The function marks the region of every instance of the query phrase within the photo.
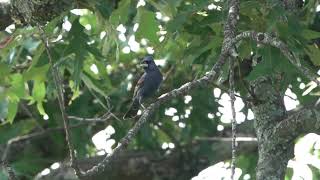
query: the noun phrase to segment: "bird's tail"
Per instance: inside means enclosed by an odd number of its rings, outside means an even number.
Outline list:
[[[138,99],[134,99],[132,104],[131,105],[129,109],[125,114],[123,117],[124,120],[130,118],[134,118],[136,116],[139,109],[140,104]]]

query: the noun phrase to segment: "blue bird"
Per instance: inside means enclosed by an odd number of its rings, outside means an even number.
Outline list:
[[[153,95],[158,89],[161,83],[163,78],[161,73],[154,61],[153,57],[149,55],[145,57],[142,61],[140,66],[142,66],[143,67],[145,72],[144,73],[136,84],[132,100],[132,104],[130,108],[126,113],[123,118],[125,119],[129,118],[133,118],[136,116],[139,109],[140,105],[144,108],[143,104],[142,103],[145,99]]]

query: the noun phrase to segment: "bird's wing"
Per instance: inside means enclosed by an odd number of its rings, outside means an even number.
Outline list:
[[[140,78],[137,83],[134,90],[133,98],[135,98],[140,88],[143,86],[146,74],[145,72]]]

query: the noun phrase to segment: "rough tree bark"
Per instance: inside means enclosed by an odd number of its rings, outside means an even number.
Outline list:
[[[254,103],[251,104],[253,112],[255,116],[254,125],[258,141],[258,148],[259,158],[257,166],[257,180],[277,180],[284,179],[285,174],[287,165],[289,159],[293,157],[293,150],[294,144],[291,138],[287,141],[289,142],[285,142],[279,137],[274,133],[273,128],[279,122],[286,117],[286,110],[283,101],[283,92],[281,92],[275,88],[275,85],[282,82],[277,82],[271,77],[262,77],[250,84],[253,88],[256,99]]]
[[[258,145],[259,161],[258,159],[256,178],[258,180],[275,180],[284,179],[288,161],[293,155],[294,140],[300,135],[311,132],[316,132],[320,129],[319,106],[311,105],[306,108],[297,109],[291,112],[286,112],[283,101],[284,92],[282,92],[277,88],[281,81],[275,76],[261,77],[250,84],[257,99],[250,104],[255,116],[254,125],[258,141]],[[48,1],[50,0],[38,1],[11,0],[11,4],[5,3],[0,3],[0,30],[2,30],[13,22],[17,22],[22,24],[34,21],[35,22],[43,23],[52,19],[66,9],[70,9],[74,6],[73,1],[64,0]],[[153,162],[147,158],[147,161],[137,161],[150,167],[147,162]],[[226,43],[231,43],[232,39],[225,39]],[[292,7],[297,5],[291,6],[291,1],[284,1]],[[232,36],[235,36],[235,32],[231,31]],[[236,17],[232,19],[235,21]]]

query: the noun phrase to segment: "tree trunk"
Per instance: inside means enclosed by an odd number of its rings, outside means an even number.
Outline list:
[[[279,136],[274,132],[274,128],[281,120],[285,119],[287,115],[285,107],[283,101],[283,92],[275,88],[282,82],[277,82],[274,78],[268,77],[262,77],[252,83],[251,85],[253,88],[255,97],[257,98],[253,104],[252,102],[252,110],[255,116],[254,125],[258,141],[258,146],[259,158],[257,166],[257,173],[256,171],[257,180],[277,180],[284,179],[287,166],[289,159],[293,157],[293,152],[294,144],[293,139],[284,139]]]

